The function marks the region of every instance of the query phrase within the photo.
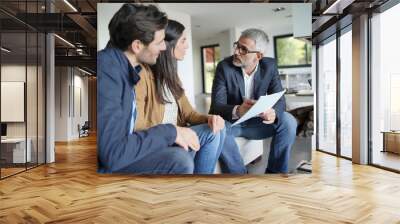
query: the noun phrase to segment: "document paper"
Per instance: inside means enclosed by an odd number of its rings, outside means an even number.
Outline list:
[[[285,92],[285,90],[269,95],[261,96],[253,106],[238,120],[233,124],[231,125],[233,126],[237,125],[247,120],[257,116],[260,114],[273,107],[276,103],[282,96]]]

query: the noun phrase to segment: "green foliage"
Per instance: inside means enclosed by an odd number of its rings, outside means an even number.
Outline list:
[[[291,37],[283,37],[276,40],[276,49],[277,54],[276,56],[279,67],[284,66],[289,66],[304,65],[311,64],[311,43],[305,40],[302,40]]]

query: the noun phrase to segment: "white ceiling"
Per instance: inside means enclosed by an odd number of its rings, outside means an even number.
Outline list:
[[[266,31],[285,26],[291,26],[292,23],[291,10],[297,4],[265,3],[184,3],[158,3],[159,7],[163,10],[170,10],[185,13],[190,15],[191,19],[193,38],[200,40],[218,34],[218,33],[234,27],[243,28],[253,27],[262,29]],[[285,7],[284,11],[275,12],[272,10],[279,7]]]

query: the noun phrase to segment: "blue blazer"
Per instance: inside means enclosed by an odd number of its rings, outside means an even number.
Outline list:
[[[233,56],[226,58],[217,65],[216,71],[213,83],[211,105],[210,110],[210,114],[216,114],[221,116],[226,120],[232,122],[232,111],[235,106],[243,103],[242,96],[245,96],[244,80],[241,68],[233,65]],[[263,95],[276,93],[283,90],[280,79],[275,59],[267,57],[265,57],[259,61],[258,69],[254,75],[253,95],[256,100]],[[284,97],[280,97],[282,98],[277,102],[273,108],[276,110],[277,120],[285,110],[286,106]]]
[[[129,133],[132,111],[134,100],[134,86],[140,79],[137,73],[139,71],[132,67],[124,53],[120,50],[113,48],[106,48],[98,53],[97,60],[97,116],[98,128],[97,132],[98,160],[98,172],[123,172],[124,168],[134,163],[144,157],[150,155],[154,152],[174,144],[176,137],[176,130],[174,126],[170,124],[158,125],[144,131]]]

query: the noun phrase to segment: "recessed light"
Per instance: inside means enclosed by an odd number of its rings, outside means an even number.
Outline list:
[[[64,0],[64,3],[68,5],[74,12],[78,12],[78,11],[68,0]]]
[[[65,39],[60,36],[56,34],[53,35],[63,42],[68,45],[72,47],[73,48],[75,48],[75,45],[74,45]]]
[[[3,47],[0,48],[1,50],[2,51],[3,51],[7,53],[10,53],[12,51],[10,49]]]
[[[79,70],[85,74],[89,75],[90,76],[93,74],[89,72],[79,67],[78,66],[78,70]]]
[[[273,12],[279,12],[285,10],[285,7],[279,7],[271,10],[275,11]]]

